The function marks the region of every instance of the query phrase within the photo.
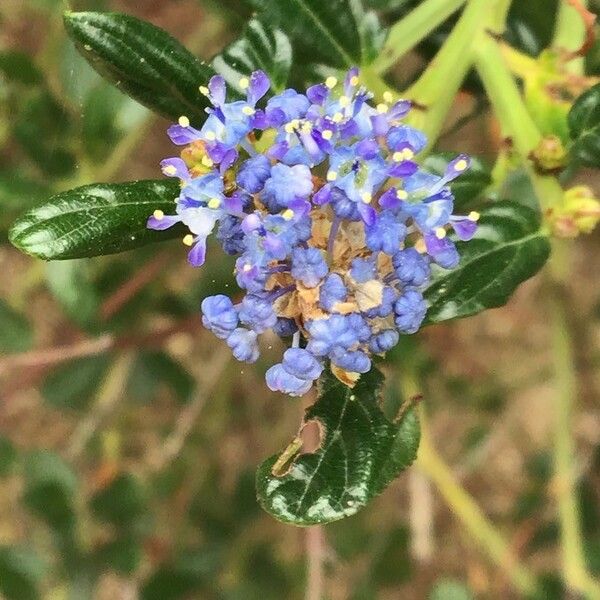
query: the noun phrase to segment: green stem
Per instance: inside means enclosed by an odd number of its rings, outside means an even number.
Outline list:
[[[406,91],[405,97],[414,101],[417,107],[421,106],[424,110],[413,110],[406,122],[420,129],[428,136],[430,148],[439,135],[447,114],[462,83],[473,62],[475,45],[474,40],[478,38],[494,23],[497,7],[506,4],[507,0],[470,0],[459,20],[444,44],[417,82]]]
[[[376,73],[380,74],[386,71],[391,67],[405,54],[425,38],[464,4],[467,0],[425,0],[407,15],[392,26],[381,53],[371,66]]]
[[[546,209],[556,205],[562,201],[563,191],[555,177],[538,174],[529,160],[529,156],[542,140],[542,136],[523,101],[520,91],[502,55],[497,41],[487,33],[483,33],[474,45],[476,46],[475,61],[476,67],[503,131],[511,140],[515,149],[521,156],[527,168],[541,206]]]
[[[570,311],[566,293],[570,261],[570,242],[560,240],[554,243],[548,288],[548,297],[552,328],[552,350],[555,378],[554,475],[554,485],[561,529],[561,554],[563,573],[567,586],[591,599],[600,598],[600,584],[594,581],[587,571],[584,552],[577,495],[575,446],[572,434],[575,405],[574,401],[577,396],[577,376],[574,351],[574,343],[568,317]]]
[[[421,430],[421,438],[416,465],[436,486],[447,505],[466,530],[480,545],[492,561],[504,571],[516,589],[523,595],[531,595],[537,587],[536,579],[519,561],[512,553],[509,543],[487,518],[479,506],[456,479],[450,468],[444,461],[433,446],[427,424],[427,419],[422,409],[420,414]],[[400,379],[403,398],[409,398],[419,394],[420,387],[413,371],[406,368]]]
[[[553,46],[571,52],[578,50],[581,46],[586,34],[584,21],[581,14],[571,5],[564,0],[560,2],[553,42]],[[565,63],[565,68],[573,74],[583,74],[584,70],[584,57],[578,57]],[[580,0],[582,6],[587,7],[587,0]]]

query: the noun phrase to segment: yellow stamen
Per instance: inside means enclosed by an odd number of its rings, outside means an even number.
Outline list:
[[[472,221],[478,221],[480,217],[480,213],[476,211],[471,211],[468,216],[468,219]]]
[[[205,136],[208,141],[212,141],[216,139],[216,135],[213,131],[210,131],[206,132]]]
[[[211,198],[208,202],[207,204],[208,208],[213,209],[218,209],[221,204],[221,200],[217,198]]]
[[[176,174],[177,170],[175,166],[171,165],[167,165],[162,169],[164,174],[168,176],[172,176]]]
[[[370,203],[372,199],[372,194],[369,192],[363,192],[361,195],[361,200],[366,204]]]
[[[459,159],[461,160],[457,161],[454,167],[456,171],[463,171],[467,169],[468,165],[467,161],[463,159]]]
[[[248,106],[246,106],[242,108],[242,113],[248,116],[254,115],[255,111],[252,107]]]
[[[414,152],[409,148],[405,148],[402,152],[405,160],[411,160],[414,156]]]
[[[397,198],[401,200],[405,200],[408,198],[408,194],[405,190],[401,189],[398,189],[396,193]]]
[[[161,220],[164,218],[164,213],[162,210],[158,209],[153,212],[153,216],[155,219],[160,221]]]
[[[301,129],[303,133],[310,133],[312,129],[312,124],[309,122],[307,121],[302,124]]]
[[[383,94],[383,98],[385,102],[389,104],[392,103],[393,99],[393,96],[391,92],[387,91],[386,90]]]
[[[329,130],[323,130],[322,135],[323,139],[328,140],[330,140],[331,139],[333,135],[333,131]]]
[[[211,168],[214,164],[213,160],[208,156],[206,155],[202,157],[201,162],[204,166]]]
[[[200,93],[206,96],[210,95],[209,94],[209,90],[206,86],[200,85],[199,88]]]
[[[239,81],[239,87],[243,90],[247,89],[249,86],[249,79],[246,77],[242,77]]]
[[[252,265],[248,264],[245,264],[242,269],[245,272],[247,272],[251,270],[252,269]]]
[[[434,231],[437,238],[441,240],[442,239],[446,237],[446,231],[443,227],[439,227],[434,230]]]
[[[182,127],[186,128],[190,126],[190,122],[188,117],[184,116],[180,116],[178,120],[179,125]]]
[[[399,162],[403,160],[404,159],[404,155],[402,151],[397,151],[393,153],[392,158],[395,162]]]
[[[187,234],[183,239],[182,241],[184,245],[188,246],[192,246],[194,241],[194,239],[193,235],[189,234]]]
[[[343,119],[343,114],[339,112],[337,112],[333,115],[332,120],[334,123],[338,123],[342,121]]]
[[[383,103],[379,103],[376,108],[379,113],[381,114],[385,114],[389,109],[388,105]]]
[[[325,84],[329,89],[333,89],[337,84],[337,78],[333,77],[334,76],[330,76],[325,80]]]
[[[288,208],[289,209],[284,210],[281,216],[286,220],[288,221],[292,219],[294,217],[294,213],[293,210]]]
[[[341,96],[339,99],[339,103],[341,107],[345,107],[349,106],[350,102],[350,98],[349,98],[346,96]]]
[[[327,174],[327,180],[330,181],[335,181],[337,178],[337,172],[333,171],[329,171]]]
[[[294,131],[294,127],[292,123],[290,122],[289,122],[284,126],[284,130],[289,134],[292,134]]]
[[[359,77],[355,75],[356,76],[352,76],[350,80],[350,84],[351,86],[355,86],[358,85],[359,81]]]

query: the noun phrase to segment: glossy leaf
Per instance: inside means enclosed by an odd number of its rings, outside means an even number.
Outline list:
[[[32,344],[33,338],[33,331],[31,326],[27,319],[19,312],[10,307],[4,300],[0,299],[0,352],[21,352],[29,349]]]
[[[280,27],[292,38],[302,57],[311,62],[320,62],[326,65],[343,68],[355,65],[367,65],[374,57],[374,45],[383,41],[377,19],[374,13],[366,13],[359,0],[333,0],[326,2],[319,0],[288,0],[284,2],[277,0],[252,0],[261,12],[260,16],[267,22]]]
[[[261,465],[257,473],[257,496],[262,507],[280,521],[300,526],[306,526],[335,521],[354,514],[384,490],[416,457],[420,434],[419,424],[415,412],[411,409],[405,412],[397,422],[390,422],[384,415],[379,406],[383,375],[374,367],[368,374],[363,375],[353,389],[342,384],[328,370],[321,376],[319,399],[305,412],[304,423],[315,420],[321,424],[322,437],[319,448],[313,453],[299,454],[299,441],[294,439],[282,455],[273,455]]]
[[[145,106],[173,119],[185,114],[193,121],[202,122],[206,116],[202,109],[206,106],[206,99],[199,91],[198,86],[205,84],[215,71],[200,61],[176,40],[163,30],[151,24],[128,15],[116,13],[78,12],[67,12],[64,17],[66,29],[81,53],[102,76]]]
[[[573,159],[587,166],[600,167],[600,83],[588,90],[575,101],[568,115],[568,123],[571,137],[573,141],[570,151]]]
[[[252,19],[248,24],[242,36],[226,48],[223,52],[213,59],[212,65],[216,71],[222,75],[230,86],[243,93],[239,85],[240,78],[248,75],[253,71],[260,69],[267,73],[271,81],[273,91],[278,92],[283,90],[287,81],[292,63],[292,48],[288,37],[281,29],[269,27],[257,19]]]
[[[460,213],[464,208],[473,206],[477,200],[481,198],[484,192],[491,183],[491,173],[489,167],[476,157],[472,157],[469,170],[453,181],[450,185],[454,198],[455,212]],[[445,152],[429,155],[423,163],[425,169],[440,176],[444,174],[446,166],[450,160],[456,156],[456,153]]]
[[[146,221],[156,208],[162,210],[167,214],[172,213],[174,208],[173,200],[179,193],[178,183],[170,180],[143,180],[134,182],[118,184],[94,184],[81,187],[55,195],[46,203],[28,212],[14,224],[9,234],[10,241],[23,252],[48,260],[79,258],[115,253],[182,235],[176,226],[163,232],[146,229]]]
[[[451,271],[438,270],[432,282],[424,293],[429,305],[425,323],[433,323],[473,315],[486,309],[504,305],[518,285],[536,273],[545,263],[549,255],[550,247],[547,237],[540,229],[539,215],[529,208],[512,201],[499,201],[482,211],[478,229],[474,238],[468,242],[456,242],[461,258],[459,266]]]

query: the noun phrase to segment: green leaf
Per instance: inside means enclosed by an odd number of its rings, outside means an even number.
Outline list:
[[[151,24],[128,15],[116,13],[78,12],[65,12],[64,19],[67,31],[81,53],[102,76],[142,104],[172,119],[185,115],[197,123],[203,122],[206,116],[203,110],[207,105],[207,100],[199,91],[198,86],[204,84],[215,72],[200,61],[176,40],[163,30]]]
[[[310,62],[321,62],[326,65],[340,68],[368,64],[373,56],[374,30],[379,32],[379,26],[374,13],[365,13],[359,0],[333,0],[326,2],[322,0],[254,0],[254,4],[261,12],[259,16],[264,21],[281,27],[293,40],[299,51],[298,63],[300,58]]]
[[[575,101],[568,115],[568,125],[573,143],[569,151],[573,159],[587,166],[600,167],[600,83],[585,92]]]
[[[537,56],[542,50],[551,44],[554,31],[559,0],[527,0],[527,2],[513,2],[508,15],[505,36],[508,42],[513,46],[533,56]]]
[[[76,492],[77,482],[75,475],[59,456],[49,451],[42,450],[33,452],[27,457],[25,468],[25,482],[24,503],[26,507],[58,533],[67,534],[71,531],[75,523],[74,497]]]
[[[258,500],[264,509],[280,521],[300,526],[305,526],[331,522],[354,514],[379,494],[405,469],[415,460],[421,431],[414,409],[406,410],[397,421],[391,422],[385,417],[379,406],[383,375],[374,367],[368,374],[363,375],[353,389],[342,384],[328,370],[321,376],[319,399],[305,412],[304,423],[315,420],[321,425],[322,437],[319,448],[313,453],[299,454],[301,443],[297,437],[281,455],[273,455],[259,467],[256,480]]]
[[[163,210],[167,215],[174,212],[174,199],[179,193],[179,183],[169,180],[142,180],[120,184],[94,184],[81,187],[55,195],[48,202],[29,211],[14,224],[9,234],[10,241],[23,252],[48,260],[79,258],[116,253],[160,241],[180,236],[182,230],[177,227],[164,231],[153,231],[146,228],[147,219],[155,209]]]
[[[33,340],[33,331],[27,319],[18,312],[13,309],[0,298],[0,352],[21,352],[30,348]]]
[[[3,435],[0,435],[0,477],[5,477],[10,474],[17,459],[17,450],[9,438]]]
[[[456,242],[461,259],[459,266],[452,271],[436,270],[433,280],[425,292],[425,297],[429,304],[425,323],[433,323],[472,315],[487,309],[504,305],[518,285],[536,273],[544,264],[549,256],[550,246],[546,234],[540,230],[540,218],[536,212],[515,202],[501,200],[482,211],[477,232],[474,238],[468,242]]]
[[[96,493],[91,500],[90,505],[96,517],[122,527],[134,527],[146,511],[147,505],[146,494],[139,481],[134,475],[127,473],[122,473],[112,480],[109,485]]]
[[[492,181],[491,174],[489,167],[476,157],[472,157],[470,168],[458,178],[453,181],[450,185],[454,198],[455,212],[459,213],[467,207],[472,207],[481,197]],[[456,156],[456,153],[444,152],[429,155],[423,163],[423,167],[427,170],[438,175],[443,176],[447,163]]]
[[[244,92],[239,86],[239,81],[242,76],[247,76],[253,71],[261,69],[270,77],[273,91],[278,92],[283,90],[287,81],[292,63],[292,50],[290,42],[286,34],[278,28],[272,28],[257,19],[252,19],[248,24],[241,37],[230,45],[220,54],[213,59],[212,65],[216,71],[222,75],[230,86],[242,93]]]
[[[10,51],[0,52],[0,71],[8,81],[28,85],[33,85],[41,83],[42,79],[42,75],[30,56],[23,52],[14,50]]]
[[[77,359],[50,372],[44,382],[41,390],[45,401],[57,409],[85,410],[90,403],[103,378],[110,360],[105,356],[96,356]]]
[[[46,281],[49,289],[54,297],[62,307],[67,315],[80,325],[87,325],[95,316],[100,302],[91,278],[89,261],[81,259],[68,261],[51,261],[46,266]]]
[[[101,571],[112,570],[124,575],[130,575],[136,570],[140,563],[143,555],[143,550],[142,545],[136,536],[125,535],[103,545],[94,553],[94,559]]]
[[[15,122],[14,135],[28,157],[47,175],[54,177],[64,177],[72,173],[75,167],[75,159],[67,143],[74,130],[68,112],[46,91],[36,94],[24,103]]]
[[[35,180],[29,178],[20,173],[17,169],[0,170],[0,230],[4,239],[9,227],[17,216],[48,197],[51,193],[48,186]]]
[[[38,588],[44,573],[44,564],[34,552],[29,548],[13,546],[2,546],[0,550],[0,594],[7,600],[36,600],[41,597]]]

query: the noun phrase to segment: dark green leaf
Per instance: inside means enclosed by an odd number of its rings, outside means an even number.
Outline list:
[[[96,493],[91,500],[90,505],[93,512],[99,518],[117,525],[130,527],[135,526],[138,520],[143,516],[147,506],[146,494],[137,478],[128,472],[119,475],[106,487]]]
[[[354,388],[350,389],[339,381],[328,370],[321,376],[319,399],[306,411],[304,422],[319,421],[322,431],[320,447],[313,453],[301,455],[295,439],[281,455],[274,455],[261,465],[257,473],[257,493],[260,505],[277,519],[294,525],[305,526],[334,521],[354,514],[385,489],[399,473],[408,467],[416,457],[420,434],[419,424],[414,410],[410,409],[396,422],[392,423],[384,415],[378,405],[384,376],[374,367],[369,373],[362,376]]]
[[[491,183],[491,173],[489,167],[480,160],[474,156],[471,160],[471,165],[468,171],[455,180],[450,184],[454,199],[455,212],[459,213],[467,207],[471,208],[482,196],[484,192]],[[429,155],[423,163],[424,168],[431,172],[442,176],[449,161],[456,156],[456,153],[443,152],[435,154]]]
[[[0,594],[7,600],[36,600],[41,597],[38,588],[41,579],[44,573],[44,565],[37,555],[30,549],[13,546],[2,546],[0,550]]]
[[[34,85],[42,82],[42,76],[40,72],[29,55],[23,52],[17,51],[0,52],[0,71],[8,81],[29,85]]]
[[[451,271],[437,270],[432,282],[425,292],[425,297],[430,304],[426,319],[427,324],[472,315],[487,309],[504,305],[519,284],[533,275],[543,266],[549,255],[550,247],[547,237],[540,229],[539,215],[533,210],[512,201],[500,201],[483,210],[475,238],[468,242],[456,242],[461,258],[459,266]]]
[[[81,53],[100,74],[123,91],[144,105],[172,119],[185,115],[197,123],[207,118],[203,110],[206,105],[206,98],[199,92],[198,85],[203,85],[215,73],[212,69],[201,62],[165,31],[151,24],[128,15],[115,13],[79,12],[67,12],[64,17],[66,29]]]
[[[9,227],[18,215],[29,209],[48,197],[51,193],[49,188],[44,184],[23,175],[17,170],[8,169],[0,171],[0,229],[3,239]]]
[[[63,177],[72,173],[75,167],[75,159],[67,144],[70,134],[73,130],[69,115],[59,103],[46,91],[35,95],[24,103],[15,123],[14,130],[14,135],[28,156],[44,173],[53,177]]]
[[[135,536],[126,535],[118,538],[101,546],[94,554],[94,559],[102,571],[113,570],[124,575],[130,575],[136,570],[142,558],[143,550],[141,543]]]
[[[46,203],[33,209],[18,220],[13,226],[9,234],[10,241],[23,252],[48,260],[88,257],[115,253],[179,236],[182,232],[176,227],[163,231],[152,231],[146,228],[147,219],[156,208],[168,214],[174,213],[174,199],[179,193],[179,183],[168,180],[143,180],[134,182],[118,184],[94,184],[81,187],[55,195]]]
[[[508,15],[505,36],[508,42],[517,48],[531,55],[536,56],[545,48],[550,45],[553,37],[559,0],[528,0],[524,2],[513,2]]]
[[[24,502],[28,509],[45,522],[58,533],[64,534],[71,531],[75,522],[74,499],[77,483],[75,475],[59,456],[49,451],[41,451],[32,452],[27,458],[25,469],[25,483]]]
[[[581,95],[574,103],[568,115],[568,123],[571,137],[573,141],[570,151],[573,159],[587,166],[600,167],[600,84],[597,84]]]
[[[340,68],[368,64],[373,57],[374,40],[382,41],[376,17],[373,13],[365,13],[359,0],[333,0],[326,2],[319,0],[289,0],[285,2],[278,0],[253,0],[260,12],[261,20],[280,27],[293,39],[295,45],[300,51],[297,59],[301,58],[311,62],[320,62],[326,65]]]
[[[239,81],[242,76],[246,76],[253,71],[260,69],[267,73],[271,81],[273,91],[278,92],[283,90],[287,81],[292,62],[292,49],[287,35],[277,28],[271,28],[257,19],[252,19],[248,24],[241,38],[235,41],[213,60],[212,65],[216,71],[224,77],[229,85],[242,93],[243,91],[239,86]]]
[[[46,267],[46,281],[52,294],[62,307],[67,315],[80,325],[86,325],[93,319],[98,308],[99,300],[94,286],[91,280],[89,261],[82,260],[54,261],[48,263]]]
[[[27,350],[31,346],[33,339],[33,334],[31,326],[25,317],[13,309],[0,298],[0,352],[19,352]]]
[[[104,356],[77,359],[52,371],[46,378],[42,387],[42,395],[49,404],[60,409],[68,409],[83,410],[88,406],[100,384],[110,361]]]
[[[0,478],[9,475],[17,458],[17,452],[11,440],[3,435],[0,435]]]

